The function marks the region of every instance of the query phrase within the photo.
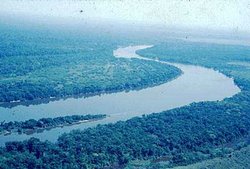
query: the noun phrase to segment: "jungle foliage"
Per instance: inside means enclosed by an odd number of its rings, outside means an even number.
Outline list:
[[[156,45],[150,49],[139,51],[139,53],[145,56],[153,58],[157,57],[162,60],[186,63],[200,65],[216,69],[235,79],[235,83],[241,88],[242,92],[230,98],[224,99],[223,101],[194,103],[190,105],[163,112],[135,118],[125,121],[121,121],[114,124],[100,125],[94,128],[89,128],[82,131],[77,130],[61,136],[55,144],[47,141],[43,142],[35,138],[30,139],[22,142],[8,142],[4,147],[0,149],[0,168],[72,168],[111,168],[126,167],[139,168],[146,163],[148,168],[160,168],[162,164],[166,167],[171,167],[181,165],[185,165],[216,157],[221,157],[229,154],[233,151],[249,145],[250,117],[250,69],[246,66],[231,64],[227,64],[230,62],[249,62],[250,54],[250,48],[245,46],[219,45],[203,43],[195,43],[179,41],[170,41]],[[154,74],[148,74],[155,71],[150,71],[145,74],[148,80]],[[136,65],[137,59],[130,62]],[[142,64],[150,64],[143,61],[138,61]]]
[[[106,117],[106,115],[102,114],[93,115],[87,114],[89,115],[74,115],[61,117],[51,118],[42,118],[38,120],[32,119],[31,119],[24,121],[14,121],[6,122],[4,121],[0,123],[0,135],[5,133],[10,134],[13,132],[17,132],[20,134],[30,132],[37,132],[37,131],[41,132],[46,129],[49,129],[57,127],[62,127],[66,125],[71,125],[78,124],[82,122],[85,122],[98,120],[102,119]]]
[[[85,96],[98,94],[106,92],[113,92],[139,89],[148,86],[152,86],[163,83],[172,79],[181,74],[180,70],[172,66],[168,66],[153,62],[145,62],[138,59],[127,60],[122,58],[118,59],[113,56],[113,50],[118,47],[119,40],[117,42],[113,39],[104,35],[83,33],[54,32],[23,30],[20,28],[16,30],[11,30],[0,28],[0,41],[5,43],[0,43],[0,103],[16,101],[20,102],[29,100],[48,99],[52,97],[61,98],[71,96]],[[124,41],[122,44],[127,44]]]
[[[238,99],[235,103],[225,102],[209,102],[195,103],[187,106],[156,114],[134,118],[125,122],[118,122],[114,124],[102,125],[81,131],[77,130],[70,133],[61,135],[56,144],[48,142],[42,142],[35,138],[22,142],[8,142],[5,147],[1,149],[1,156],[0,163],[1,168],[98,168],[123,166],[135,160],[150,160],[152,164],[159,159],[164,159],[168,166],[184,165],[215,157],[222,156],[231,152],[235,149],[239,149],[248,143],[243,139],[249,136],[250,127],[249,100],[247,104],[243,105],[239,103],[245,99],[239,95]]]

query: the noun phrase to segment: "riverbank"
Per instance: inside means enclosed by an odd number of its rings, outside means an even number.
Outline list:
[[[5,123],[3,120],[0,125],[0,135],[6,136],[12,134],[12,133],[25,134],[30,135],[36,133],[41,133],[46,130],[51,130],[51,129],[60,127],[77,125],[78,124],[96,121],[101,120],[107,117],[107,115],[100,114],[98,115],[75,115],[62,117],[52,118],[43,118],[38,120],[30,119],[22,122],[9,122]]]
[[[74,129],[85,129],[89,127],[94,127],[99,124],[113,123],[121,120],[124,121],[137,116],[141,116],[144,114],[150,114],[153,112],[160,112],[189,104],[193,102],[222,100],[227,97],[231,97],[241,91],[239,89],[234,83],[233,79],[228,77],[217,71],[199,66],[180,64],[170,63],[179,67],[183,74],[170,82],[136,91],[122,92],[107,94],[85,98],[72,98],[42,104],[26,106],[18,106],[11,108],[0,108],[2,119],[8,121],[23,121],[31,118],[36,119],[47,117],[54,118],[60,116],[65,116],[70,115],[69,112],[76,114],[83,111],[92,114],[97,114],[101,112],[110,116],[110,117],[96,122],[88,123],[88,125],[82,124],[71,126],[63,129],[57,128],[41,133],[37,133],[31,136],[44,140],[55,142],[62,133],[67,133]],[[137,54],[138,46],[134,46],[130,52],[132,53],[127,56],[135,56],[138,58],[126,58],[131,62],[141,59],[141,63],[149,64],[153,64],[156,62],[161,62],[161,67],[168,66],[169,62],[162,62],[161,60],[147,59]],[[21,136],[13,134],[0,138],[0,142],[2,145],[6,142],[14,140],[19,141],[30,138],[30,135]],[[123,46],[120,50],[127,50]],[[60,109],[60,113],[56,112]],[[156,79],[161,78],[156,76]]]
[[[20,105],[26,106],[46,103],[58,100],[62,100],[70,98],[88,97],[96,95],[101,95],[105,93],[114,93],[124,91],[139,90],[147,87],[151,87],[165,83],[180,75],[180,70],[172,66],[164,66],[158,63],[149,63],[136,59],[132,61],[124,58],[116,59],[113,55],[113,51],[121,40],[111,45],[112,39],[104,39],[97,36],[92,36],[86,39],[86,33],[80,36],[79,32],[73,34],[62,31],[57,32],[53,32],[49,35],[43,30],[36,30],[28,31],[22,27],[17,28],[12,31],[11,26],[6,27],[1,25],[0,37],[2,37],[2,41],[10,41],[12,45],[8,45],[4,43],[0,46],[0,55],[1,59],[0,72],[0,107],[4,107],[11,108]],[[54,38],[52,42],[50,38]]]
[[[63,101],[69,99],[79,99],[83,98],[83,99],[91,97],[104,95],[108,94],[112,94],[120,92],[125,92],[143,90],[141,89],[149,88],[153,87],[158,86],[176,79],[182,75],[182,71],[176,68],[174,68],[176,72],[176,75],[171,76],[165,79],[157,79],[157,81],[156,82],[152,82],[149,84],[141,84],[138,86],[127,86],[123,88],[112,89],[94,92],[84,93],[79,94],[75,95],[66,95],[58,97],[57,96],[48,98],[39,98],[31,100],[15,100],[7,102],[0,102],[0,109],[1,107],[6,108],[12,108],[18,106],[27,106],[34,105],[45,104],[56,101]]]
[[[54,166],[61,166],[64,161],[73,157],[74,164],[88,168],[99,168],[128,165],[131,159],[142,160],[152,160],[159,159],[160,163],[168,157],[174,157],[167,162],[168,167],[192,164],[204,160],[219,157],[222,155],[227,155],[233,143],[237,143],[236,147],[246,144],[243,142],[239,142],[249,134],[250,123],[249,122],[249,102],[249,93],[244,90],[241,93],[239,87],[235,85],[233,79],[228,77],[217,71],[198,66],[178,64],[183,69],[184,75],[169,83],[149,89],[138,91],[132,97],[129,95],[128,98],[118,97],[119,93],[110,96],[113,100],[108,97],[101,97],[94,99],[91,103],[98,101],[98,99],[104,99],[110,104],[111,118],[118,117],[113,122],[124,119],[142,115],[142,107],[147,109],[148,114],[140,118],[136,117],[126,121],[121,121],[114,124],[100,125],[96,127],[83,130],[75,130],[69,133],[61,135],[55,143],[48,143],[46,153],[42,150],[38,158],[35,150],[31,152],[28,148],[24,150],[26,154],[25,159],[30,158],[37,159],[37,164],[43,162],[45,167],[48,156],[43,155],[52,152],[57,152],[51,155],[51,159],[58,157]],[[13,160],[22,155],[24,151],[19,151],[18,147],[29,147],[29,145],[40,145],[46,143],[34,138],[21,142],[8,142],[2,150],[4,156],[10,158],[2,162],[7,165],[9,160]],[[247,82],[237,79],[244,88],[241,89],[247,89]],[[163,107],[172,100],[176,103],[167,108]],[[101,102],[100,106],[103,111],[108,105]],[[151,114],[162,108],[168,111]],[[81,106],[91,106],[91,108],[97,108],[92,104],[83,105],[81,100]],[[180,107],[181,103],[189,104],[188,106]],[[126,108],[132,108],[133,112],[129,113]],[[146,96],[144,91],[151,91]],[[116,111],[117,105],[127,107],[120,107]],[[175,106],[180,108],[168,110]],[[212,102],[201,102],[203,99]],[[98,159],[102,159],[98,161],[92,161],[92,159]],[[64,152],[69,152],[66,157]],[[165,105],[161,107],[159,103]],[[165,59],[160,58],[157,61]],[[157,162],[157,168],[160,168]],[[247,78],[249,74],[245,74]],[[236,78],[239,76],[232,76]]]

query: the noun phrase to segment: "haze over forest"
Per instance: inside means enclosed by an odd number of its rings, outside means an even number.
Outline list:
[[[26,15],[36,17],[46,17],[50,16],[70,19],[75,18],[81,19],[84,21],[88,20],[115,21],[134,23],[157,24],[165,25],[169,27],[201,28],[209,29],[226,30],[236,32],[250,32],[250,22],[246,22],[250,20],[250,2],[247,0],[199,0],[201,1],[193,0],[186,0],[166,1],[162,0],[154,1],[144,1],[140,0],[136,1],[125,0],[119,1],[118,0],[92,1],[87,0],[85,1],[73,1],[59,0],[49,1],[51,0],[39,1],[25,0],[17,1],[1,0],[1,6],[0,15],[6,15],[10,16],[17,15]]]
[[[145,169],[189,168],[216,168],[243,169],[250,168],[250,26],[250,1],[244,0],[92,0],[0,0],[0,169],[18,168],[23,169],[56,169],[60,168],[81,169]]]

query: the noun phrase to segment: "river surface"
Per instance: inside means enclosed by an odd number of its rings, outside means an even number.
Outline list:
[[[152,62],[153,61],[172,65],[182,70],[183,74],[177,78],[169,82],[157,86],[151,87],[136,91],[112,93],[113,94],[105,94],[84,98],[69,98],[42,104],[25,106],[24,105],[20,105],[10,108],[6,108],[0,107],[0,121],[23,121],[31,118],[36,119],[62,116],[78,114],[106,114],[110,116],[105,119],[88,123],[84,123],[77,125],[51,129],[42,133],[36,133],[31,135],[19,134],[15,133],[6,136],[0,135],[0,145],[3,145],[6,141],[23,140],[32,137],[36,137],[42,140],[46,140],[55,141],[62,133],[71,131],[73,129],[82,129],[95,126],[98,124],[104,124],[114,122],[121,120],[126,120],[133,117],[155,112],[159,112],[182,106],[187,105],[193,102],[222,100],[227,97],[231,97],[241,91],[234,83],[233,79],[226,76],[214,70],[198,66],[179,64],[166,62],[145,58],[136,54],[136,50],[144,49],[152,46],[142,45],[140,46],[135,46],[121,47],[113,52],[115,57],[134,58],[141,59]]]

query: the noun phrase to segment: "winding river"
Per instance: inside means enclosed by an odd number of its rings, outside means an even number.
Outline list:
[[[42,140],[46,140],[55,141],[61,133],[68,132],[73,129],[82,129],[100,124],[115,122],[121,120],[126,120],[133,117],[155,112],[159,112],[182,106],[187,105],[193,102],[208,101],[215,101],[230,97],[241,91],[234,83],[233,79],[230,78],[215,70],[197,66],[165,62],[162,61],[145,58],[136,54],[136,50],[144,49],[152,46],[142,45],[140,46],[135,46],[121,47],[114,51],[114,56],[119,57],[143,59],[146,61],[153,61],[172,65],[182,70],[183,74],[177,78],[169,82],[153,87],[151,87],[136,91],[112,93],[113,94],[105,94],[84,98],[71,98],[54,101],[44,104],[26,106],[22,105],[10,108],[6,108],[0,107],[0,111],[1,121],[22,121],[33,118],[34,119],[39,119],[45,117],[54,117],[78,114],[106,114],[110,116],[105,119],[98,121],[60,128],[55,128],[41,133],[37,133],[30,135],[19,135],[15,133],[5,136],[0,136],[0,145],[3,145],[6,141],[21,140],[27,139],[31,137],[36,137]]]

